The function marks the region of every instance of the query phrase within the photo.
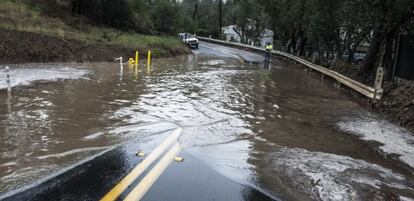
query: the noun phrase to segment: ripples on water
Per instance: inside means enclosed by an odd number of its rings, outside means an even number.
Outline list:
[[[10,83],[12,87],[29,85],[33,82],[38,81],[53,81],[69,79],[78,79],[83,77],[90,72],[85,69],[77,69],[71,68],[64,66],[55,66],[51,67],[48,65],[41,67],[32,67],[26,68],[22,67],[14,68],[12,67],[9,72],[10,77],[13,78]],[[6,71],[3,67],[0,71],[0,78],[6,78]],[[6,82],[2,81],[0,84],[0,90],[8,87]]]
[[[274,171],[281,173],[289,178],[289,183],[293,183],[297,188],[305,190],[311,198],[316,199],[320,198],[323,200],[365,200],[368,192],[383,188],[392,188],[402,190],[413,191],[412,184],[409,180],[402,175],[377,165],[361,160],[357,160],[349,157],[317,152],[311,152],[301,149],[291,149],[284,148],[276,150],[266,161],[274,164]]]
[[[367,116],[368,112],[333,89],[302,71],[285,67],[281,63],[271,71],[262,70],[257,66],[239,64],[236,60],[222,60],[215,58],[189,56],[157,61],[151,76],[147,76],[143,66],[138,72],[133,68],[125,68],[123,79],[119,79],[119,67],[113,63],[83,64],[82,68],[67,67],[63,64],[58,67],[35,68],[34,73],[18,68],[12,70],[12,77],[20,77],[12,84],[20,86],[13,91],[11,109],[0,111],[1,131],[0,154],[0,191],[6,191],[31,182],[44,176],[119,145],[136,141],[180,127],[184,128],[180,141],[186,150],[224,175],[238,182],[298,200],[294,192],[316,199],[329,200],[363,200],[367,193],[385,192],[394,196],[410,196],[413,192],[413,185],[406,173],[394,164],[385,162],[382,156],[364,142],[340,130],[356,134],[365,140],[375,140],[385,144],[383,151],[402,155],[401,159],[410,165],[412,142],[403,135],[393,135],[396,130],[385,131],[385,136],[395,136],[394,140],[381,141],[382,137],[365,134],[365,130],[381,129],[381,125],[353,118],[343,121],[348,116]],[[389,141],[393,147],[403,144],[407,148],[396,150],[388,146]],[[0,100],[8,98],[2,94]]]
[[[372,117],[357,117],[355,118],[346,118],[346,120],[339,122],[338,125],[340,129],[352,134],[358,135],[361,139],[369,141],[374,141],[382,144],[379,149],[385,153],[390,154],[394,154],[399,155],[399,158],[405,163],[414,168],[414,136],[408,131],[395,125],[383,120],[379,120]]]

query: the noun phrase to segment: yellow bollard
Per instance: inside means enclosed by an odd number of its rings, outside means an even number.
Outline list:
[[[135,77],[137,80],[138,76],[138,72],[139,58],[139,53],[137,50],[135,53]]]
[[[147,66],[147,73],[150,74],[151,70],[151,52],[149,49],[148,53]]]
[[[137,66],[138,65],[139,57],[139,53],[140,52],[136,51],[135,56],[135,65]]]
[[[148,54],[148,65],[152,64],[151,63],[151,52],[149,49]]]

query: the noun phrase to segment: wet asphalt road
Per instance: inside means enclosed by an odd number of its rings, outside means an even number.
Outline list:
[[[151,146],[147,147],[138,142],[116,148],[101,154],[57,175],[53,176],[45,181],[30,187],[19,192],[4,199],[5,201],[26,200],[36,200],[40,201],[59,200],[99,200],[109,191],[138,164],[142,162],[144,158],[137,157],[135,153],[145,147],[146,151],[155,148]],[[173,201],[192,200],[208,201],[211,200],[242,200],[244,201],[257,200],[269,201],[274,199],[255,189],[235,182],[219,174],[202,161],[198,160],[184,151],[178,154],[186,160],[183,162],[173,162],[141,200],[149,201],[156,200],[169,200]],[[117,200],[122,200],[128,195],[135,185],[140,182],[143,176],[139,176],[121,195]],[[153,142],[157,142],[169,135],[172,132],[167,132],[159,136],[155,136],[159,139],[145,139]],[[147,174],[154,165],[152,165],[143,175]]]
[[[171,134],[172,130],[169,130],[159,135],[118,146],[80,162],[72,167],[64,169],[49,176],[24,187],[8,193],[1,196],[0,199],[5,201],[28,200],[48,201],[51,200],[98,200],[102,198],[120,181],[131,172],[131,170],[143,161],[146,157],[139,157],[136,155],[138,151],[145,150],[150,153],[166,138]],[[236,182],[224,176],[216,171],[204,162],[188,154],[185,150],[180,151],[179,156],[184,157],[184,162],[174,162],[163,172],[161,177],[157,180],[141,200],[154,201],[166,200],[173,201],[196,200],[200,201],[221,200],[238,200],[242,201],[259,200],[275,200],[274,196],[269,196],[257,189]],[[201,43],[200,49],[194,50],[194,54],[201,54],[213,56],[220,58],[229,58],[236,59],[243,62],[253,62],[258,63],[262,62],[262,56],[251,53],[205,43]],[[154,163],[141,175],[135,179],[133,183],[119,196],[117,200],[123,200],[131,191],[156,164]],[[159,161],[161,157],[156,160]]]
[[[414,197],[414,137],[407,131],[366,110],[318,77],[292,65],[274,60],[268,69],[263,69],[263,56],[213,44],[201,43],[199,49],[192,55],[163,59],[154,59],[153,69],[149,71],[142,63],[139,67],[125,66],[121,71],[117,63],[63,64],[32,64],[12,65],[12,94],[0,93],[0,102],[4,103],[0,109],[0,199],[9,200],[99,200],[136,167],[146,162],[175,129],[182,128],[182,133],[176,143],[183,149],[176,155],[184,157],[184,162],[171,162],[145,194],[142,200],[361,200],[409,200]],[[170,145],[156,160],[121,193],[119,200],[125,198],[150,175],[156,170],[163,159],[175,146]],[[145,157],[135,156],[140,151],[147,153]],[[5,74],[0,68],[0,77]],[[5,89],[1,82],[0,89]]]
[[[237,59],[241,61],[242,63],[246,63],[259,64],[264,62],[264,56],[259,54],[237,49],[224,46],[217,45],[204,42],[200,42],[200,49],[198,50],[193,51],[195,52],[199,52],[205,54],[215,55],[219,57],[227,57]]]

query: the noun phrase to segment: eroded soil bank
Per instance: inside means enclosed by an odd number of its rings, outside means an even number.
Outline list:
[[[385,83],[384,90],[384,96],[382,100],[376,104],[375,103],[374,109],[382,113],[387,115],[389,117],[395,122],[402,126],[407,128],[413,132],[414,130],[414,81],[402,81],[398,83],[389,82]]]
[[[135,54],[136,49],[121,46],[109,45],[90,44],[81,41],[70,39],[64,39],[56,37],[33,33],[0,29],[0,54],[0,64],[22,63],[47,62],[103,62],[112,61],[116,57],[122,57],[127,58]],[[175,47],[155,46],[150,48],[155,51],[154,57],[165,57],[176,56],[182,54],[187,54],[191,52],[186,46]],[[141,56],[144,56],[148,49],[147,47],[143,48],[138,48],[139,51],[145,53]]]

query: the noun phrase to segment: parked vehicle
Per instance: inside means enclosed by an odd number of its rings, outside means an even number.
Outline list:
[[[354,56],[354,63],[357,64],[361,64],[365,61],[366,53],[355,53]]]
[[[355,52],[354,55],[353,61],[352,61],[353,63],[358,65],[363,63],[365,61],[366,53],[362,52]],[[342,55],[342,59],[348,59],[349,57],[349,56],[348,52],[346,52]]]
[[[192,34],[186,33],[179,33],[178,36],[178,38],[191,48],[193,48],[198,49],[199,44],[199,40],[194,36]]]

